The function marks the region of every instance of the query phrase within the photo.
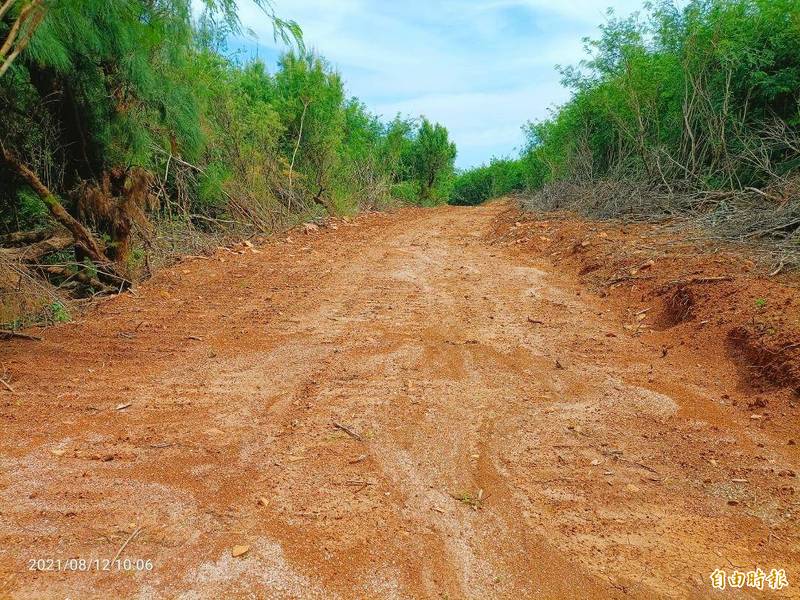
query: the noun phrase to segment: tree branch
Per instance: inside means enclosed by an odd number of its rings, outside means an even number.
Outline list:
[[[45,15],[45,10],[42,4],[42,0],[33,0],[21,10],[0,50],[0,59],[4,60],[0,68],[0,78],[6,72],[16,58],[26,47]],[[0,9],[0,17],[11,8],[13,0],[8,0]],[[23,36],[18,42],[16,37],[23,31]]]

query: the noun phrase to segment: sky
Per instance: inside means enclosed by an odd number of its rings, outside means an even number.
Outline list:
[[[302,28],[306,45],[320,52],[341,73],[349,94],[359,97],[371,111],[390,121],[397,113],[410,116],[423,115],[446,126],[458,148],[457,166],[464,169],[487,162],[494,156],[514,156],[523,143],[522,124],[547,117],[549,108],[567,101],[570,93],[561,87],[556,65],[576,64],[584,55],[582,38],[598,34],[598,26],[607,20],[606,8],[611,7],[621,17],[641,8],[643,0],[274,0],[276,13],[283,18],[296,20]],[[275,60],[281,44],[273,42],[272,26],[251,0],[241,0],[239,12],[244,26],[256,33],[257,39],[246,38],[236,43],[247,57],[257,55],[269,63]]]

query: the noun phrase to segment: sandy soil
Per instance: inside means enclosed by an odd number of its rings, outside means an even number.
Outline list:
[[[307,234],[296,232],[252,249],[220,250],[210,259],[188,258],[131,293],[101,303],[80,321],[44,331],[42,342],[14,341],[0,346],[0,358],[13,391],[0,390],[0,598],[611,598],[800,597],[800,529],[797,524],[797,421],[780,424],[747,407],[751,390],[741,385],[736,364],[701,344],[665,346],[670,332],[633,333],[615,305],[589,293],[573,275],[553,267],[549,259],[497,239],[498,220],[508,206],[498,203],[478,208],[407,209],[393,214],[373,214]],[[712,591],[709,576],[715,568],[747,570],[785,568],[790,584],[783,592]],[[68,559],[107,559],[131,559],[131,570],[73,572]],[[136,560],[152,562],[152,570],[136,570]]]

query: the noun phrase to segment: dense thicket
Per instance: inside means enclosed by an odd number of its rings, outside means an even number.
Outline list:
[[[554,112],[552,118],[526,126],[527,146],[515,168],[525,168],[527,186],[536,193],[531,204],[541,208],[574,208],[596,216],[660,217],[687,212],[703,218],[709,227],[725,227],[728,238],[778,237],[786,248],[798,246],[800,142],[800,2],[796,0],[693,0],[687,3],[657,2],[630,18],[616,19],[611,14],[598,39],[586,42],[589,58],[576,67],[562,68],[563,82],[574,91],[571,100]],[[500,162],[496,167],[462,175],[459,182],[477,181],[480,188],[471,198],[483,198],[491,175],[499,176],[510,167]]]
[[[533,156],[526,156],[516,159],[510,158],[492,159],[489,164],[484,165],[457,173],[450,198],[452,204],[469,206],[479,204],[488,200],[531,189],[535,187],[541,183],[541,174],[536,161]]]
[[[445,200],[456,153],[443,126],[399,117],[387,125],[347,94],[340,77],[320,55],[304,50],[296,24],[279,20],[264,6],[279,35],[292,47],[272,72],[261,61],[242,63],[226,54],[225,40],[240,31],[234,0],[206,0],[203,15],[193,15],[190,0],[5,0],[0,7],[0,138],[5,159],[0,154],[0,235],[49,227],[53,218],[76,232],[76,248],[39,261],[36,268],[55,281],[96,282],[113,273],[117,280],[136,278],[160,253],[183,249],[203,235],[221,230],[268,231],[319,213],[349,212],[382,204],[394,197],[426,204]],[[81,242],[80,226],[96,241]],[[64,214],[54,212],[53,203],[64,208]]]
[[[528,127],[530,150],[547,168],[547,180],[591,180],[606,176],[641,180],[664,185],[711,189],[737,189],[749,186],[765,186],[784,179],[800,165],[797,142],[800,123],[800,4],[795,0],[694,0],[681,10],[669,2],[660,2],[640,15],[621,20],[612,19],[603,27],[600,39],[589,43],[590,58],[578,67],[563,69],[564,83],[574,90],[573,99],[550,120]]]

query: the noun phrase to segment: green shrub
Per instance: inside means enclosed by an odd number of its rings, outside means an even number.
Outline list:
[[[527,163],[522,159],[493,159],[490,164],[459,173],[455,179],[453,191],[450,197],[450,203],[460,205],[475,205],[480,204],[488,200],[521,191],[526,188],[526,169]]]
[[[399,117],[385,125],[356,98],[348,98],[341,77],[321,55],[306,50],[299,39],[271,71],[259,60],[242,64],[226,56],[225,40],[241,31],[234,1],[205,0],[197,5],[206,9],[195,22],[186,0],[88,0],[84,2],[47,2],[43,20],[25,50],[0,81],[0,140],[36,172],[72,214],[101,229],[98,236],[113,239],[113,229],[104,218],[94,218],[79,211],[80,189],[100,189],[113,174],[139,167],[153,174],[153,190],[161,201],[141,207],[162,213],[157,222],[191,219],[193,223],[236,223],[269,229],[325,211],[351,213],[363,206],[381,206],[400,190],[405,200],[433,204],[447,199],[456,150],[443,126]],[[7,231],[41,226],[47,215],[38,198],[0,163],[0,225]],[[269,2],[260,1],[282,37],[289,41],[300,34],[296,24],[278,19],[269,11]],[[19,9],[13,8],[0,19],[0,41],[10,32]]]
[[[642,14],[623,19],[610,18],[601,28],[601,37],[589,43],[590,57],[578,66],[562,69],[563,82],[574,91],[572,99],[547,120],[527,125],[528,146],[525,154],[544,170],[544,177],[534,176],[534,188],[550,181],[589,181],[609,177],[673,188],[738,189],[750,186],[765,186],[798,168],[800,129],[800,4],[795,0],[693,0],[682,8],[667,0],[646,6]]]

